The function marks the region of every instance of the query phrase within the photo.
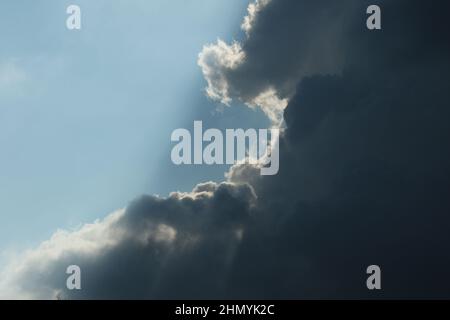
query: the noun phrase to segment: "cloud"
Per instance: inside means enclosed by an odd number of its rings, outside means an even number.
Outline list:
[[[450,153],[446,146],[450,139],[450,129],[448,125],[450,93],[449,60],[445,57],[450,51],[445,34],[434,34],[431,21],[443,21],[442,13],[433,6],[417,1],[381,2],[384,31],[374,34],[363,28],[365,15],[359,15],[370,2],[353,2],[355,16],[347,21],[343,39],[345,59],[341,72],[334,74],[318,73],[301,78],[284,113],[286,129],[280,143],[280,173],[270,178],[257,176],[252,165],[235,165],[227,175],[231,182],[245,181],[253,185],[258,196],[258,207],[265,236],[273,240],[266,254],[277,258],[276,267],[264,261],[262,253],[250,258],[255,264],[262,265],[256,274],[262,278],[272,275],[274,281],[265,285],[272,291],[270,297],[335,298],[400,298],[449,297],[450,291],[442,281],[450,265],[449,247],[450,201],[444,195],[450,186]],[[372,264],[380,264],[385,282],[382,292],[374,293],[365,288],[365,268]],[[291,265],[292,271],[285,270],[282,265]],[[258,285],[246,282],[245,287],[254,287]],[[287,277],[289,282],[281,285]]]
[[[91,224],[86,224],[78,230],[72,232],[64,230],[57,230],[50,239],[40,244],[38,248],[26,252],[21,255],[14,257],[7,267],[0,274],[0,298],[5,299],[13,297],[21,299],[40,298],[51,298],[55,296],[56,288],[52,288],[50,279],[48,284],[43,285],[38,283],[40,279],[53,276],[51,272],[61,273],[59,280],[66,270],[58,270],[58,265],[66,263],[70,264],[70,259],[77,259],[78,257],[89,258],[94,258],[103,251],[113,248],[130,234],[118,226],[118,222],[123,216],[125,210],[118,210],[102,220],[98,220]]]
[[[256,200],[256,195],[248,184],[216,183],[209,182],[197,185],[193,191],[188,193],[173,192],[168,198],[160,198],[153,196],[144,196],[136,200],[125,210],[120,210],[92,224],[87,224],[75,231],[58,231],[48,241],[16,258],[2,273],[0,284],[0,297],[5,298],[38,298],[43,299],[64,298],[136,298],[169,297],[184,293],[194,293],[197,287],[205,284],[211,290],[218,290],[223,285],[219,276],[233,260],[236,247],[242,239],[246,226],[251,218],[250,211]],[[72,292],[65,289],[66,267],[73,264],[80,265],[83,274],[82,291]],[[128,289],[124,291],[121,287],[129,276],[141,278],[141,284],[130,282]],[[184,273],[195,274],[195,277],[183,279]]]
[[[274,123],[278,125],[287,100],[295,94],[296,85],[303,77],[314,74],[336,74],[342,71],[344,52],[342,47],[343,27],[354,6],[350,1],[342,1],[338,3],[330,1],[298,1],[279,0],[275,1],[257,1],[249,5],[248,12],[242,25],[248,36],[241,44],[235,43],[229,45],[220,40],[215,44],[206,45],[199,56],[199,64],[208,83],[207,92],[209,97],[229,105],[234,98],[252,106],[259,106]],[[239,52],[239,63],[235,63],[231,69],[223,61],[236,61],[237,52]],[[270,100],[262,99],[270,94]],[[295,29],[295,38],[291,33]],[[210,54],[218,51],[222,54]]]
[[[230,89],[226,77],[227,71],[235,69],[243,62],[245,55],[239,43],[235,42],[233,44],[229,45],[219,39],[216,45],[206,45],[199,55],[198,62],[199,66],[202,68],[203,74],[208,83],[208,86],[206,90],[207,95],[212,99],[219,100],[224,104],[229,105],[231,99],[229,91]]]
[[[244,20],[241,26],[242,30],[244,30],[247,35],[247,37],[250,33],[259,13],[270,1],[271,0],[257,0],[254,2],[249,4],[247,9],[248,13],[248,15],[244,17]]]
[[[280,99],[277,94],[274,88],[268,88],[267,90],[262,92],[251,100],[246,103],[249,107],[259,106],[262,110],[272,122],[275,125],[279,127],[282,126],[283,114],[284,110],[288,104],[288,98]]]
[[[48,242],[20,257],[1,277],[3,296],[85,298],[347,298],[449,298],[450,292],[446,279],[449,268],[450,188],[449,113],[450,89],[450,47],[444,18],[450,7],[447,1],[428,3],[418,0],[378,1],[382,11],[383,31],[369,32],[365,27],[367,1],[343,1],[273,0],[254,13],[245,43],[230,45],[219,42],[202,50],[200,62],[212,92],[219,100],[236,98],[269,106],[284,100],[285,129],[280,141],[280,171],[276,176],[262,177],[253,165],[235,165],[228,174],[227,182],[198,184],[190,193],[175,192],[167,198],[144,196],[134,201],[126,210],[74,232],[59,232]],[[65,268],[70,264],[79,264],[83,273],[81,291],[66,291],[65,286]],[[382,292],[366,290],[366,267],[372,264],[380,265],[382,272]]]

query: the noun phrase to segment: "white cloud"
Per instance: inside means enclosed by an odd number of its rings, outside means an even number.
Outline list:
[[[114,246],[126,237],[126,232],[117,226],[117,223],[123,215],[126,210],[122,209],[112,213],[102,220],[96,220],[94,223],[86,224],[76,231],[58,230],[54,233],[50,239],[42,243],[35,249],[29,250],[20,255],[14,257],[0,273],[0,299],[9,299],[13,298],[18,299],[51,298],[53,295],[53,290],[48,290],[47,286],[42,286],[39,291],[33,292],[27,290],[27,279],[30,273],[38,274],[47,272],[49,266],[73,254],[87,256],[96,256],[101,251]]]
[[[288,104],[288,99],[284,98],[285,99],[280,99],[275,89],[274,88],[270,88],[262,92],[257,96],[249,102],[247,104],[252,107],[253,106],[259,106],[262,110],[272,122],[272,123],[278,127],[281,127],[283,119],[283,113]]]
[[[207,95],[212,99],[221,101],[224,105],[229,105],[233,99],[230,96],[230,89],[227,77],[227,72],[236,68],[245,60],[245,54],[242,50],[241,46],[237,41],[229,45],[219,39],[216,44],[205,45],[198,58],[198,63],[208,84],[206,91]]]
[[[253,3],[250,3],[247,9],[248,13],[248,15],[244,17],[244,20],[241,26],[242,29],[246,32],[247,36],[249,35],[252,28],[256,20],[258,13],[272,0],[257,0]]]

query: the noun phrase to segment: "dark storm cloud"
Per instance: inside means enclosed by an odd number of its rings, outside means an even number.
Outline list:
[[[208,83],[207,94],[212,98],[228,104],[235,98],[253,106],[260,106],[272,120],[278,121],[286,104],[284,100],[293,97],[298,82],[304,77],[316,74],[336,74],[341,72],[344,64],[346,50],[344,34],[347,28],[347,23],[358,8],[364,14],[366,8],[359,8],[355,1],[292,1],[286,0],[266,1],[257,1],[257,13],[246,18],[247,24],[251,27],[247,38],[242,44],[238,43],[227,44],[220,40],[214,45],[205,46],[199,57],[199,64]]]
[[[281,97],[291,97],[284,116],[287,127],[280,142],[280,170],[277,176],[261,177],[259,171],[249,166],[235,166],[229,174],[230,183],[200,185],[190,194],[175,193],[166,199],[147,196],[136,200],[125,211],[74,233],[58,235],[22,260],[8,274],[18,293],[48,297],[56,294],[69,298],[289,298],[450,297],[450,283],[447,278],[450,262],[450,153],[449,149],[450,51],[445,23],[450,6],[447,1],[376,1],[382,9],[382,31],[368,31],[365,26],[367,1],[324,1],[274,0],[262,9],[254,21],[247,41],[240,46],[246,53],[245,62],[231,72],[219,73],[242,97],[258,95],[270,83]],[[83,271],[83,289],[77,292],[65,290],[65,266],[78,263]],[[382,268],[382,292],[373,292],[365,289],[366,266],[377,263]]]
[[[269,213],[259,222],[276,230],[268,249],[260,258],[276,251],[276,266],[260,263],[268,269],[258,268],[261,277],[272,272],[269,296],[286,297],[450,297],[450,282],[445,278],[450,265],[450,200],[446,195],[450,189],[450,128],[448,121],[450,114],[450,71],[448,35],[445,31],[445,14],[450,5],[443,1],[431,4],[420,1],[387,1],[379,3],[382,8],[383,30],[379,32],[364,30],[364,15],[357,15],[347,23],[349,28],[345,33],[345,63],[339,75],[317,75],[303,78],[285,112],[287,129],[281,144],[280,173],[269,180],[252,174],[252,168],[237,167],[229,174],[232,181],[251,181],[258,195],[260,211]],[[381,265],[384,277],[382,293],[369,292],[365,287],[365,268],[372,264]],[[368,4],[360,1],[357,6],[361,13]],[[243,278],[243,287],[250,288],[254,286]],[[251,261],[259,262],[253,255]]]
[[[349,1],[291,1],[281,0],[269,2],[256,18],[248,38],[242,46],[246,58],[240,67],[229,71],[227,75],[232,95],[240,97],[245,101],[249,101],[270,87],[274,87],[282,98],[291,97],[299,80],[308,75],[322,73],[338,73],[342,68],[344,58],[342,44],[344,27],[346,23],[346,19],[355,8],[349,5]]]

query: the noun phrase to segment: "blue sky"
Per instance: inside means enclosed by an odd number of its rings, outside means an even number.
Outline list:
[[[170,133],[178,127],[191,127],[194,120],[202,120],[207,127],[261,127],[267,123],[261,112],[235,106],[218,113],[216,104],[204,96],[205,82],[197,65],[197,55],[205,44],[214,42],[219,38],[230,41],[244,36],[239,27],[249,1],[233,0],[219,1],[203,0],[63,1],[41,0],[37,1],[7,0],[0,3],[0,199],[3,208],[0,217],[0,251],[25,248],[47,238],[58,228],[74,228],[124,206],[139,194],[152,193],[164,195],[173,190],[188,190],[201,181],[222,179],[226,167],[176,167],[170,163]],[[66,7],[71,4],[80,5],[82,12],[82,31],[70,31],[65,28]]]

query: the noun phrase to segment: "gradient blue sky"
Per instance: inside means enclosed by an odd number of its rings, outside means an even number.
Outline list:
[[[207,127],[260,127],[268,124],[261,112],[235,106],[217,113],[217,105],[204,96],[205,82],[197,65],[197,56],[204,44],[214,42],[219,38],[230,41],[244,36],[239,27],[249,1],[235,0],[152,0],[40,1],[6,0],[0,3],[0,200],[2,207],[0,218],[0,252],[22,249],[49,237],[58,228],[74,228],[124,206],[139,194],[152,193],[164,195],[173,190],[190,190],[198,181],[221,180],[226,167],[176,167],[170,163],[170,132],[179,127],[191,127],[194,119],[202,120]],[[80,5],[82,12],[82,31],[70,31],[65,28],[66,8],[70,4]]]

